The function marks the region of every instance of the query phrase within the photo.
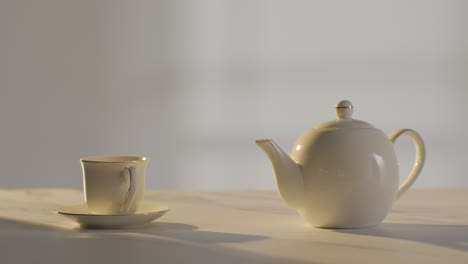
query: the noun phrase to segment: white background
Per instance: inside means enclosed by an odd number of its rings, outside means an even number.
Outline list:
[[[334,104],[341,99],[350,99],[355,105],[354,117],[368,121],[388,133],[403,127],[413,128],[421,133],[427,144],[427,163],[415,187],[424,188],[468,187],[466,141],[468,97],[468,1],[409,1],[188,1],[0,0],[0,188],[36,187],[81,187],[80,156],[99,154],[136,154],[150,157],[147,184],[150,189],[273,189],[274,181],[269,161],[254,143],[255,138],[272,137],[288,151],[302,131],[334,117]],[[397,145],[403,175],[408,174],[415,150],[409,140],[401,140]]]

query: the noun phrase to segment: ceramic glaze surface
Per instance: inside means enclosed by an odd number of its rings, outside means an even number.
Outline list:
[[[398,130],[387,137],[382,131],[363,121],[351,119],[353,108],[351,102],[345,100],[338,103],[336,107],[337,119],[322,124],[303,133],[295,143],[289,156],[270,139],[257,140],[257,144],[262,148],[271,160],[275,173],[278,190],[287,204],[296,209],[312,226],[328,228],[355,228],[373,226],[381,222],[389,212],[395,200],[409,188],[419,175],[425,160],[425,149],[423,141],[417,132],[407,129]],[[411,136],[416,146],[417,158],[412,171],[406,181],[399,188],[399,169],[393,143],[399,136],[404,134]]]
[[[132,214],[116,215],[105,215],[92,213],[86,204],[82,204],[78,205],[65,207],[57,211],[59,213],[75,221],[85,228],[122,228],[141,225],[148,223],[162,216],[169,210],[168,206],[160,204],[148,204],[142,204],[136,212]]]
[[[320,227],[335,226],[344,227],[367,226],[375,225],[382,221],[391,207],[397,195],[399,176],[397,160],[393,149],[393,145],[384,133],[376,129],[364,129],[347,131],[345,129],[337,130],[317,130],[306,133],[298,139],[291,153],[291,158],[301,166],[303,174],[304,188],[304,204],[300,212],[312,225]]]
[[[129,214],[136,211],[143,200],[147,163],[147,159],[143,157],[123,156],[96,156],[82,158],[81,161],[83,171],[84,189],[85,200],[90,211],[94,213],[105,214]]]

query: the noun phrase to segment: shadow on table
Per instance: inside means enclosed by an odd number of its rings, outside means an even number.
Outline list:
[[[152,222],[152,223],[138,227],[119,229],[93,229],[77,227],[76,231],[80,231],[81,234],[110,235],[124,235],[130,237],[139,237],[147,239],[156,238],[162,238],[178,240],[180,242],[191,242],[201,244],[226,243],[242,243],[252,241],[269,239],[270,237],[246,234],[240,234],[221,232],[206,231],[198,230],[197,226],[179,223],[161,222]]]
[[[361,229],[334,229],[335,232],[359,235],[383,237],[414,241],[440,246],[463,251],[468,251],[468,225],[446,225],[424,224],[385,223],[382,223],[376,227]]]
[[[126,263],[219,263],[227,264],[232,263],[304,263],[290,259],[267,256],[225,246],[219,243],[246,243],[270,238],[264,236],[202,231],[195,226],[185,224],[157,222],[140,228],[105,230],[78,229],[74,230],[62,230],[36,224],[4,219],[0,219],[0,246],[3,263],[111,263],[115,264]]]

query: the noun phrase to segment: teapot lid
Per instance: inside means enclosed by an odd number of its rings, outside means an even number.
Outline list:
[[[342,100],[336,104],[335,109],[336,111],[337,119],[326,122],[321,124],[316,127],[318,129],[333,129],[354,128],[375,128],[370,124],[360,120],[354,119],[351,117],[353,112],[353,105],[350,101],[346,100]]]

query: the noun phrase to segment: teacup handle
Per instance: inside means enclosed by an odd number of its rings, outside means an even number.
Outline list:
[[[132,166],[129,166],[124,169],[123,173],[128,172],[129,178],[129,187],[127,192],[124,197],[120,211],[122,212],[120,213],[128,213],[135,197],[136,186],[135,183],[136,171],[136,167]]]
[[[409,129],[401,129],[394,132],[389,135],[389,139],[394,143],[401,135],[405,134],[409,136],[412,140],[416,147],[416,159],[412,169],[409,175],[404,182],[400,185],[398,190],[397,199],[401,197],[412,185],[415,181],[421,172],[425,162],[425,157],[426,155],[424,142],[421,136],[416,131]]]

